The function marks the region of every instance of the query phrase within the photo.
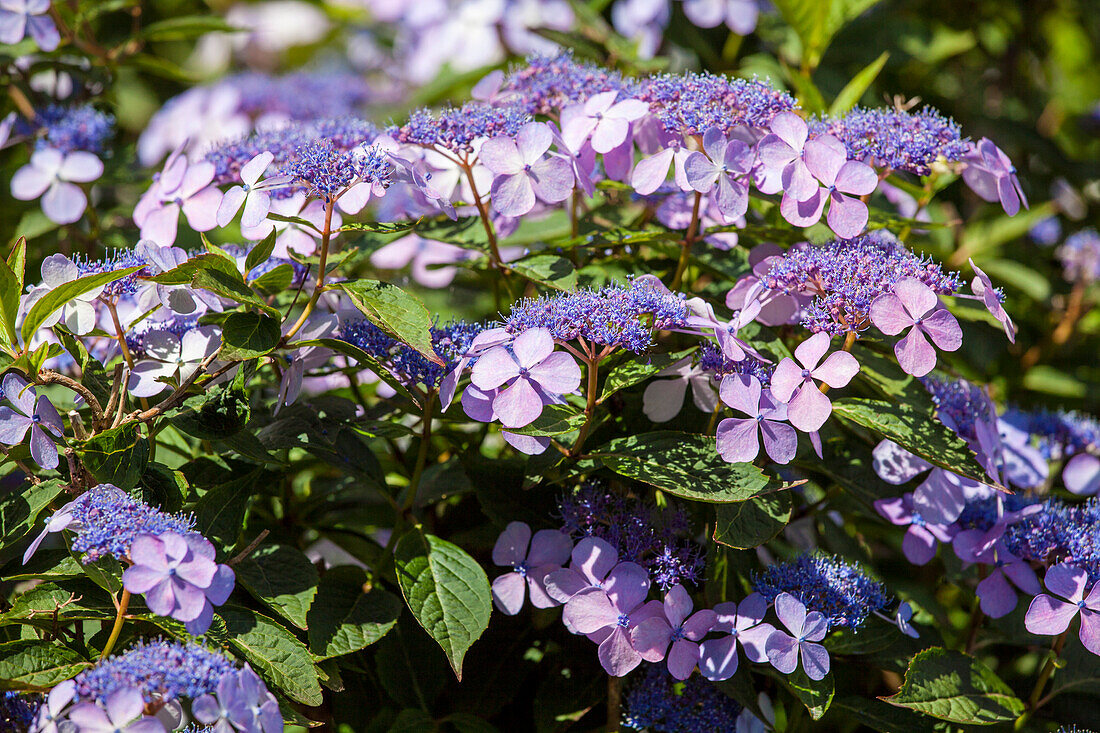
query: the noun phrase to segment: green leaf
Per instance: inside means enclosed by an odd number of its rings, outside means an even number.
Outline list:
[[[487,235],[479,216],[461,217],[454,221],[445,217],[419,222],[415,229],[418,235],[427,239],[451,244],[468,249],[474,249],[485,253],[489,252]]]
[[[713,538],[716,542],[738,549],[748,549],[756,547],[774,538],[789,522],[792,504],[789,493],[766,494],[742,502],[716,505],[716,522]]]
[[[373,280],[362,279],[338,283],[334,286],[346,293],[356,307],[373,323],[389,335],[409,345],[435,364],[443,365],[443,361],[433,348],[430,331],[433,319],[419,299],[393,285]]]
[[[147,279],[152,282],[169,285],[179,285],[190,284],[198,272],[208,269],[219,270],[229,277],[236,278],[241,277],[234,261],[213,253],[201,253],[192,257],[173,269]]]
[[[268,295],[276,295],[288,289],[294,280],[294,269],[292,265],[285,263],[277,266],[267,271],[250,281],[250,285]]]
[[[381,234],[395,234],[405,232],[414,229],[418,222],[416,221],[401,221],[397,222],[345,222],[336,232],[346,232],[350,231],[361,232],[367,232]]]
[[[244,476],[219,485],[207,492],[198,502],[195,507],[196,527],[204,536],[223,547],[230,547],[234,545],[244,525],[244,521],[254,492],[261,480],[270,476],[265,470],[258,469]]]
[[[273,317],[250,312],[237,312],[229,315],[222,324],[222,333],[223,345],[220,356],[225,361],[240,361],[259,357],[269,353],[277,347],[281,338],[280,322]]]
[[[169,417],[170,423],[179,430],[194,437],[204,440],[218,440],[228,438],[243,429],[250,419],[251,411],[248,397],[244,390],[235,384],[236,380],[232,383],[215,387],[212,392],[188,398],[177,412]]]
[[[679,352],[636,357],[616,367],[609,372],[604,382],[603,391],[599,399],[601,403],[613,394],[619,391],[643,382],[652,376],[682,359],[692,354],[697,348],[693,347]]]
[[[318,234],[322,233],[320,229],[313,223],[303,218],[295,216],[290,216],[269,212],[266,219],[279,222],[290,223],[310,229]]]
[[[109,398],[112,385],[111,380],[100,360],[91,356],[82,340],[76,337],[61,324],[54,327],[54,334],[65,349],[79,366],[80,370],[80,383],[91,391],[103,407]]]
[[[294,341],[290,345],[299,347],[320,346],[332,350],[356,360],[361,366],[369,368],[385,383],[403,396],[419,406],[419,401],[408,391],[407,387],[398,380],[394,376],[385,366],[371,355],[350,343],[337,339],[323,338],[321,339]]]
[[[795,31],[802,43],[803,48],[802,53],[803,65],[810,69],[816,68],[824,52],[837,32],[848,22],[880,0],[776,0],[774,4],[784,19]]]
[[[63,284],[49,291],[33,305],[23,321],[20,331],[24,343],[28,342],[48,318],[70,301],[79,296],[123,278],[141,269],[141,265],[125,269],[88,275]]]
[[[529,280],[560,290],[566,291],[573,290],[577,284],[577,273],[572,263],[567,259],[553,255],[545,254],[539,254],[505,265],[513,272]]]
[[[38,484],[25,484],[17,489],[6,492],[0,500],[0,545],[3,549],[2,558],[14,553],[14,544],[28,534],[36,524],[39,516],[64,490],[65,485],[60,479],[51,479]]]
[[[726,463],[718,453],[714,437],[669,431],[661,431],[616,439],[593,452],[590,456],[617,473],[651,485],[682,498],[715,503],[741,502],[750,498],[789,487],[770,478],[752,463]]]
[[[221,606],[216,614],[224,620],[228,644],[232,649],[252,665],[267,681],[294,701],[313,707],[322,704],[323,696],[315,667],[307,647],[289,631],[270,618],[245,608],[233,606]]]
[[[189,486],[182,472],[171,469],[165,465],[153,462],[148,464],[139,482],[139,487],[142,501],[168,512],[178,512],[182,507]]]
[[[317,598],[309,613],[309,648],[316,657],[326,659],[353,653],[375,643],[394,627],[402,611],[401,599],[380,588],[369,588],[367,575],[362,569],[354,566],[341,566],[329,570],[321,579],[317,592]]]
[[[813,720],[820,720],[828,710],[834,697],[834,679],[832,674],[819,681],[814,681],[808,678],[803,668],[799,666],[794,673],[788,675],[774,674],[791,693],[803,704]]]
[[[18,277],[5,261],[0,260],[0,325],[5,343],[12,346],[18,346],[16,325],[22,288]],[[25,243],[25,238],[20,240]]]
[[[866,427],[935,465],[981,482],[989,482],[988,478],[964,440],[930,415],[903,404],[896,404],[881,400],[850,398],[833,400],[833,413],[839,417]]]
[[[217,16],[203,15],[193,15],[165,19],[145,26],[139,36],[149,42],[192,40],[210,32],[231,32],[241,30],[230,25]]]
[[[917,713],[901,708],[892,706],[876,698],[867,698],[853,695],[835,700],[834,705],[837,709],[847,712],[871,729],[885,733],[926,733],[929,729],[929,721]]]
[[[70,678],[91,665],[76,652],[58,643],[38,640],[20,640],[0,644],[0,690],[36,690],[45,691],[60,682]]]
[[[583,411],[578,408],[568,405],[547,405],[541,415],[533,422],[521,428],[509,429],[509,432],[524,435],[539,437],[551,437],[564,435],[579,429],[583,425],[585,420]]]
[[[884,51],[881,55],[853,77],[838,94],[827,112],[831,116],[842,116],[855,106],[870,87],[881,71],[889,57],[889,52]]]
[[[458,679],[462,679],[462,664],[466,652],[487,628],[491,609],[491,596],[488,578],[478,563],[458,546],[417,529],[402,536],[395,549],[395,564],[399,586],[408,606],[419,623],[442,648]]]
[[[244,269],[246,276],[256,267],[265,262],[269,259],[274,249],[277,231],[273,228],[271,232],[262,240],[250,249],[246,257]]]
[[[270,306],[250,289],[240,278],[240,274],[235,272],[231,275],[219,269],[200,269],[194,276],[192,282],[192,286],[212,291],[218,295],[246,306],[255,308],[275,318],[280,318],[281,314],[278,310]]]
[[[307,629],[307,614],[317,592],[319,579],[316,568],[302,552],[289,546],[279,545],[267,545],[259,548],[235,567],[237,582],[257,599],[301,629]]]
[[[130,490],[137,486],[146,468],[149,457],[149,444],[147,438],[138,431],[138,422],[128,422],[116,428],[105,430],[78,444],[75,449],[77,456],[86,468],[99,483],[113,484],[124,490]]]
[[[880,698],[891,704],[913,710],[935,718],[957,723],[983,725],[1014,720],[1025,711],[1025,705],[991,669],[975,658],[957,651],[934,647],[920,652],[911,660],[900,690],[893,696]]]

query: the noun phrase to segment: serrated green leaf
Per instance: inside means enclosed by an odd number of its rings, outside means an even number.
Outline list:
[[[277,347],[281,338],[280,324],[278,320],[269,316],[250,312],[237,312],[229,315],[222,324],[222,334],[223,346],[219,356],[225,361],[240,361],[259,357],[269,353]]]
[[[277,233],[273,227],[271,232],[262,240],[250,249],[246,257],[244,269],[246,276],[256,267],[269,259],[274,249]]]
[[[413,230],[417,225],[418,221],[402,221],[398,222],[345,222],[337,232],[365,232],[383,234],[395,234]]]
[[[172,269],[146,279],[152,282],[168,285],[184,285],[192,282],[196,274],[202,270],[209,269],[218,270],[231,277],[240,277],[235,262],[213,253],[202,253],[194,256]]]
[[[159,508],[167,512],[178,512],[182,507],[188,487],[186,479],[180,471],[171,469],[165,465],[153,462],[148,464],[139,481],[138,488],[141,493],[141,498],[145,503]]]
[[[391,284],[372,280],[362,279],[338,283],[334,286],[344,292],[358,309],[373,323],[389,335],[409,345],[435,364],[443,366],[443,361],[435,351],[431,339],[432,317],[418,298]]]
[[[78,444],[74,450],[84,466],[98,482],[112,484],[124,490],[130,490],[137,486],[147,466],[149,457],[149,446],[147,438],[138,431],[138,422],[129,422],[118,427],[102,431],[89,439]]]
[[[714,437],[669,431],[661,431],[616,439],[589,455],[616,473],[650,484],[679,497],[692,500],[716,503],[738,502],[789,487],[768,477],[757,467],[750,463],[726,463],[718,453]]]
[[[491,609],[491,597],[488,579],[481,566],[460,547],[415,528],[399,540],[395,549],[395,564],[398,582],[406,603],[419,623],[442,648],[458,679],[462,679],[462,665],[466,652],[487,628]]]
[[[573,265],[569,260],[555,255],[539,254],[505,265],[509,270],[529,280],[558,290],[569,291],[575,289],[577,282],[577,274]]]
[[[76,652],[58,643],[38,640],[20,640],[0,644],[0,690],[47,690],[62,681],[70,678],[91,665]]]
[[[315,602],[308,615],[310,651],[318,658],[327,659],[353,653],[375,643],[394,627],[402,611],[401,599],[380,588],[366,590],[368,579],[363,569],[353,566],[341,566],[329,570],[321,579]]]
[[[833,675],[827,675],[823,680],[815,681],[810,679],[800,665],[791,675],[774,674],[791,693],[804,705],[812,720],[820,720],[831,706],[834,695],[834,680]]]
[[[219,269],[208,268],[199,270],[192,279],[192,286],[212,291],[220,296],[249,307],[255,308],[275,318],[280,318],[281,314],[278,310],[270,306],[247,286],[236,271],[231,275]]]
[[[83,294],[116,281],[136,272],[143,268],[140,266],[89,275],[63,284],[51,290],[34,303],[24,320],[19,331],[24,343],[28,343],[45,321],[68,302]]]
[[[0,545],[3,549],[0,553],[0,557],[7,558],[15,553],[15,543],[28,534],[37,523],[38,518],[42,513],[64,490],[65,484],[58,479],[51,479],[38,484],[27,484],[5,494],[0,500]]]
[[[265,680],[292,700],[308,706],[318,706],[324,701],[316,669],[307,647],[289,631],[270,618],[245,608],[234,606],[221,606],[216,613],[224,622],[229,647],[251,664]]]
[[[886,438],[935,465],[981,482],[989,482],[988,478],[964,440],[932,416],[907,405],[872,399],[844,398],[833,401],[833,414],[867,428]]]
[[[634,357],[614,368],[609,372],[604,382],[603,391],[599,399],[601,403],[613,394],[619,391],[643,382],[660,371],[691,355],[697,348],[696,347],[673,353]]]
[[[763,495],[742,502],[721,504],[716,504],[716,522],[713,538],[716,542],[738,549],[750,549],[761,545],[777,536],[789,522],[792,504],[789,493],[784,492]]]
[[[1025,705],[991,669],[975,658],[957,651],[936,647],[920,651],[911,661],[902,686],[896,694],[882,699],[891,704],[955,723],[984,725],[1014,720],[1025,711]]]
[[[251,408],[247,395],[244,390],[234,383],[217,386],[209,393],[194,396],[187,399],[176,413],[169,416],[170,423],[179,430],[194,437],[204,440],[219,440],[227,438],[237,433],[247,425],[251,416]]]
[[[267,545],[259,548],[235,567],[237,582],[257,599],[301,629],[307,629],[307,615],[318,589],[319,577],[316,568],[303,553],[291,547],[282,545]]]
[[[5,343],[13,347],[18,345],[18,339],[16,325],[22,288],[17,276],[5,261],[0,260],[0,326]],[[25,242],[25,238],[20,240]]]
[[[224,547],[230,547],[234,545],[242,529],[256,487],[261,479],[268,475],[266,471],[259,469],[239,478],[216,486],[205,494],[195,506],[196,528],[208,539]]]

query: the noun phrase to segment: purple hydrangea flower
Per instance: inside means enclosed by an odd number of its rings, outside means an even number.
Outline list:
[[[962,173],[964,180],[971,189],[983,199],[990,202],[1000,202],[1006,213],[1012,216],[1018,213],[1022,203],[1024,208],[1028,208],[1028,202],[1016,175],[1016,169],[1006,154],[987,138],[982,138],[974,146],[971,152],[965,159],[966,165]]]
[[[679,680],[687,679],[695,669],[700,656],[699,643],[713,627],[717,618],[714,610],[704,609],[692,614],[693,604],[691,597],[681,585],[675,585],[666,593],[663,603],[663,615],[646,619],[634,627],[630,634],[632,645],[646,661],[656,663],[667,658],[667,665],[670,675]]]
[[[32,729],[36,733],[61,733],[60,722],[66,718],[69,707],[76,695],[76,683],[72,680],[65,680],[54,687],[48,694],[43,702],[38,708]]]
[[[573,189],[574,180],[573,167],[568,160],[558,155],[546,155],[553,143],[553,133],[545,123],[533,122],[524,125],[513,139],[509,137],[494,138],[483,143],[479,152],[479,161],[495,174],[491,189],[493,209],[506,216],[517,217],[526,214],[535,206],[537,199],[547,203],[558,203],[568,198]]]
[[[565,605],[563,617],[569,628],[579,633],[588,635],[599,644],[598,658],[606,672],[613,676],[623,676],[639,665],[643,658],[631,643],[630,633],[641,623],[662,613],[662,604],[657,601],[645,602],[651,582],[646,571],[638,564],[627,562],[618,565],[608,573],[602,587],[583,590],[572,596]]]
[[[902,541],[902,549],[906,558],[915,565],[926,565],[935,555],[939,543],[949,543],[955,535],[954,525],[927,522],[913,506],[912,494],[908,493],[901,497],[876,500],[874,504],[875,509],[894,526],[908,526]]]
[[[643,411],[652,422],[665,422],[672,419],[681,411],[688,386],[690,385],[694,404],[703,412],[710,413],[714,411],[718,404],[717,394],[714,390],[712,376],[691,356],[687,356],[658,372],[647,386],[643,394]]]
[[[759,141],[758,150],[763,166],[758,186],[763,193],[776,193],[783,191],[783,201],[791,200],[792,205],[813,195],[816,185],[804,159],[809,131],[806,123],[799,115],[792,112],[780,112],[771,120],[769,133]]]
[[[547,574],[544,579],[544,586],[548,596],[559,603],[565,604],[574,596],[584,590],[603,587],[605,580],[610,572],[619,564],[617,550],[610,544],[601,538],[589,536],[580,540],[572,550],[570,564],[567,568],[557,569]]]
[[[472,369],[471,380],[474,386],[481,390],[499,390],[492,399],[492,409],[505,427],[516,428],[529,424],[541,414],[544,405],[543,394],[559,395],[574,391],[580,386],[581,370],[573,357],[566,352],[554,352],[554,341],[548,329],[532,328],[519,335],[512,343],[510,348],[502,346],[495,347],[480,357]]]
[[[197,699],[203,695],[215,692],[220,681],[236,672],[234,665],[227,657],[198,644],[153,640],[140,641],[123,653],[111,657],[80,673],[75,679],[79,701],[102,701],[119,689],[137,689],[147,703],[184,698]]]
[[[511,567],[512,571],[496,578],[492,584],[492,594],[495,606],[507,615],[516,615],[521,609],[529,588],[532,605],[537,608],[549,608],[559,603],[548,595],[544,584],[546,576],[557,570],[569,559],[573,546],[572,539],[564,532],[548,529],[540,530],[532,536],[531,529],[526,523],[515,521],[508,524],[497,540],[492,553],[493,563],[499,566]]]
[[[159,536],[139,535],[134,539],[130,549],[130,558],[133,564],[123,572],[123,585],[129,592],[143,594],[151,611],[162,616],[170,616],[185,623],[190,634],[202,634],[209,628],[213,614],[212,605],[221,605],[228,599],[235,582],[235,574],[229,566],[214,562],[215,552],[212,544],[196,534],[182,535],[167,531]]]
[[[39,396],[24,378],[10,371],[3,379],[3,394],[13,407],[0,406],[0,443],[11,446],[21,444],[30,430],[30,453],[36,464],[47,470],[55,469],[59,463],[59,456],[50,434],[59,439],[63,437],[63,421],[46,396]]]
[[[793,158],[783,169],[784,196],[781,202],[781,212],[786,220],[797,226],[808,227],[819,220],[826,203],[830,204],[827,219],[829,225],[839,237],[848,238],[858,235],[866,225],[868,217],[867,205],[854,196],[868,195],[875,190],[878,180],[873,170],[863,162],[847,160],[847,154],[844,144],[831,135],[824,135],[805,142],[800,158]],[[800,151],[788,142],[770,142],[771,158],[781,160]],[[799,125],[793,126],[793,131],[801,133],[806,124],[799,119]],[[775,151],[782,146],[790,147],[790,152],[782,155]],[[791,141],[796,143],[804,138],[800,134]],[[760,148],[764,156],[763,140]]]
[[[64,320],[65,327],[77,335],[86,335],[96,327],[97,314],[94,304],[104,289],[101,285],[73,298],[42,322],[42,327],[51,327]],[[24,309],[29,312],[33,305],[52,290],[71,282],[82,276],[79,266],[63,254],[53,254],[44,259],[41,268],[42,284],[32,288],[24,302]]]
[[[135,207],[133,215],[134,221],[140,228],[140,236],[164,246],[174,244],[177,235],[179,215],[182,211],[190,227],[197,232],[209,231],[217,226],[217,217],[223,194],[217,187],[212,185],[216,171],[214,164],[206,161],[190,162],[178,148],[167,160],[163,169]]]
[[[11,45],[19,43],[26,35],[30,35],[42,51],[50,52],[56,49],[60,42],[60,35],[53,20],[49,15],[50,0],[0,0],[0,44]]]
[[[143,716],[145,703],[140,692],[133,688],[122,688],[108,695],[102,707],[92,702],[85,702],[75,705],[69,713],[68,720],[75,725],[80,733],[164,733],[164,727],[157,718]]]
[[[988,275],[983,271],[970,259],[970,264],[975,274],[975,278],[971,282],[971,291],[980,298],[991,315],[1001,323],[1010,342],[1015,343],[1016,328],[1001,302],[1002,297],[999,290],[993,286],[992,282]]]
[[[1079,496],[1091,496],[1100,491],[1100,458],[1086,453],[1081,453],[1072,457],[1066,464],[1062,474],[1063,481],[1067,489],[1072,493]]]
[[[138,397],[151,397],[160,393],[167,385],[160,379],[176,377],[180,382],[187,380],[199,367],[202,361],[217,351],[221,343],[216,327],[202,326],[186,331],[181,338],[167,331],[153,331],[144,336],[144,351],[148,358],[137,363],[130,377],[129,390],[132,395]]]
[[[709,128],[703,138],[703,152],[695,151],[686,157],[684,167],[688,182],[696,192],[706,194],[714,192],[714,201],[719,211],[731,220],[745,216],[748,204],[748,187],[745,178],[752,168],[754,152],[748,145],[740,140],[727,138],[720,128]]]
[[[33,153],[29,163],[16,171],[11,180],[11,191],[13,198],[28,201],[41,197],[41,209],[52,222],[59,224],[70,224],[79,220],[87,205],[87,196],[77,183],[89,183],[98,179],[103,174],[103,164],[93,153],[76,151],[65,154],[53,148],[42,148]]]
[[[562,112],[561,119],[562,135],[570,150],[578,150],[586,140],[590,140],[593,151],[602,154],[608,153],[625,143],[630,133],[630,123],[643,117],[650,108],[645,102],[635,99],[626,99],[616,102],[619,91],[609,91],[592,96],[582,103],[566,107]]]
[[[192,707],[192,712],[197,721],[212,727],[216,731],[251,733],[281,733],[284,729],[284,723],[275,697],[266,687],[250,666],[246,665],[240,670],[226,675],[219,681],[216,694],[207,694],[195,700]]]
[[[760,6],[759,0],[683,0],[683,10],[685,15],[694,25],[704,28],[713,28],[724,22],[730,30],[742,36],[750,34],[756,27]]]
[[[830,399],[820,391],[814,380],[819,380],[834,388],[846,386],[859,370],[859,364],[850,353],[843,351],[835,352],[822,361],[829,347],[830,336],[824,332],[815,334],[797,346],[794,353],[795,359],[784,358],[777,366],[772,376],[771,389],[772,395],[788,405],[788,418],[791,424],[803,432],[812,432],[818,430],[828,418],[832,409]]]
[[[243,165],[240,171],[241,185],[234,186],[225,192],[217,212],[217,224],[223,227],[229,224],[243,206],[244,211],[241,218],[241,226],[246,227],[257,227],[266,218],[271,206],[271,197],[267,190],[289,182],[289,177],[281,176],[260,180],[274,160],[274,155],[270,152],[262,152]]]
[[[1042,588],[1036,575],[1030,564],[1011,553],[1004,545],[1003,541],[998,540],[990,547],[983,549],[971,534],[982,535],[979,530],[966,530],[956,539],[954,546],[956,553],[963,562],[980,563],[993,567],[978,584],[976,591],[980,601],[980,609],[991,618],[1000,618],[1011,612],[1017,605],[1017,596],[1014,587],[1031,596],[1039,594]]]
[[[717,428],[717,447],[724,460],[731,462],[748,462],[754,460],[759,452],[761,434],[767,455],[778,463],[784,464],[793,459],[797,449],[797,435],[795,429],[784,422],[788,415],[788,406],[774,399],[768,390],[762,390],[759,380],[751,376],[731,375],[723,379],[720,390],[721,399],[727,405],[749,416],[745,418],[727,418],[721,421]]]
[[[776,629],[768,638],[765,648],[768,659],[775,668],[785,674],[792,674],[799,666],[799,656],[808,678],[816,681],[822,679],[829,673],[830,663],[829,655],[824,646],[818,643],[825,638],[829,628],[824,615],[817,611],[806,613],[806,607],[791,594],[783,593],[775,598],[774,606],[777,616],[791,634]]]
[[[1081,618],[1079,636],[1082,643],[1093,654],[1100,655],[1100,583],[1095,583],[1086,596],[1086,587],[1089,581],[1088,573],[1082,569],[1065,563],[1049,567],[1044,579],[1045,586],[1054,596],[1043,593],[1035,596],[1030,605],[1025,616],[1025,627],[1031,633],[1045,635],[1057,635],[1065,632],[1074,618],[1080,613]]]
[[[716,622],[711,631],[726,634],[721,637],[704,641],[700,648],[699,668],[704,677],[713,681],[729,680],[738,668],[737,646],[740,645],[747,659],[756,663],[767,663],[766,642],[775,629],[771,624],[763,622],[769,603],[758,593],[752,593],[739,603],[730,602],[720,603],[715,606]]]
[[[886,335],[897,335],[907,328],[910,329],[907,335],[895,345],[895,354],[900,365],[906,373],[919,377],[926,375],[936,366],[936,352],[932,344],[946,351],[954,351],[960,348],[962,343],[962,331],[956,319],[949,311],[941,307],[936,293],[925,284],[913,278],[908,278],[895,284],[892,292],[880,295],[871,305],[870,316],[873,323]]]

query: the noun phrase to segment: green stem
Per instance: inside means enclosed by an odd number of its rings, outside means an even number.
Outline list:
[[[574,457],[578,456],[589,431],[597,403],[598,369],[598,358],[592,354],[586,361],[588,379],[587,380],[585,420],[579,431],[578,436],[569,454]]]
[[[702,194],[695,192],[691,221],[681,244],[682,248],[675,272],[669,286],[669,290],[675,290],[680,287],[685,272],[689,261],[691,248],[697,237]]]
[[[327,275],[326,271],[332,231],[331,224],[335,205],[335,201],[328,201],[325,206],[325,217],[322,233],[318,275],[314,290],[301,315],[292,327],[284,336],[282,340],[285,345],[304,325],[321,296]]]
[[[120,635],[122,629],[124,616],[128,608],[131,596],[128,590],[123,589],[118,607],[115,621],[110,635],[100,655],[100,659],[106,658],[113,649]]]
[[[1039,706],[1043,690],[1057,667],[1057,662],[1066,641],[1068,633],[1068,630],[1056,637],[1052,644],[1051,651],[1043,668],[1029,697],[1027,711],[1017,719],[1015,729],[1020,730]]]
[[[427,461],[430,446],[432,430],[432,417],[435,398],[435,393],[434,389],[428,392],[425,403],[420,443],[416,461],[402,509],[406,512],[412,508]]]

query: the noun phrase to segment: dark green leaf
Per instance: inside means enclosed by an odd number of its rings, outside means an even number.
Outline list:
[[[839,417],[870,429],[933,464],[984,483],[989,480],[964,440],[929,414],[918,410],[907,404],[896,404],[881,400],[845,398],[833,401],[833,413]]]
[[[183,285],[191,283],[198,272],[207,269],[219,270],[229,277],[240,278],[235,262],[217,254],[209,253],[201,253],[190,258],[175,268],[147,279],[153,282],[168,285]]]
[[[466,652],[487,628],[491,609],[491,598],[488,578],[478,563],[458,546],[415,528],[400,539],[395,550],[395,565],[399,584],[406,603],[421,626],[439,643],[459,680],[462,676],[462,665]]]
[[[318,706],[324,701],[316,670],[307,648],[289,631],[271,619],[248,609],[232,606],[222,606],[217,613],[224,621],[229,646],[249,663],[273,686],[293,700],[308,706]]]
[[[54,332],[61,344],[74,360],[80,368],[80,383],[91,391],[102,406],[106,404],[112,387],[111,380],[99,359],[91,356],[82,340],[76,337],[61,325],[54,326]]]
[[[269,259],[273,251],[277,234],[275,228],[262,240],[250,249],[246,257],[244,269],[246,276],[255,268]]]
[[[29,689],[45,691],[63,680],[70,678],[91,665],[76,652],[58,643],[38,640],[21,640],[0,644],[0,690],[22,690]]]
[[[267,295],[274,295],[281,293],[289,288],[294,280],[294,269],[292,265],[285,263],[277,266],[267,271],[250,281],[251,285]]]
[[[382,638],[396,623],[402,609],[401,599],[380,588],[368,589],[366,572],[352,565],[329,569],[321,579],[316,598],[308,616],[310,650],[315,656],[324,659],[346,655],[367,647]]]
[[[159,508],[167,512],[178,512],[182,507],[188,487],[186,479],[180,471],[171,469],[164,465],[155,462],[149,464],[140,479],[138,488],[141,492],[141,499],[146,503]]]
[[[315,224],[303,218],[295,216],[290,216],[269,212],[267,218],[272,221],[291,223],[311,230],[319,234],[323,233]]]
[[[784,492],[768,494],[737,503],[716,505],[716,523],[713,538],[716,542],[738,549],[748,549],[756,547],[774,538],[787,524],[790,518],[792,504],[789,494]]]
[[[18,343],[16,324],[22,287],[16,274],[4,261],[0,260],[0,330],[5,343],[15,347]],[[25,238],[20,240],[25,242]]]
[[[278,320],[269,316],[248,312],[237,312],[229,315],[222,324],[223,346],[219,356],[225,361],[240,361],[260,357],[274,350],[278,345],[281,338],[280,324]]]
[[[346,222],[336,231],[343,232],[351,231],[376,233],[381,234],[393,234],[405,232],[415,228],[418,222],[414,221],[402,221],[398,222]]]
[[[768,477],[757,467],[750,463],[726,463],[718,453],[714,437],[668,431],[661,431],[616,439],[594,451],[590,456],[617,473],[644,482],[685,499],[717,503],[740,502],[750,498],[790,487]]]
[[[244,521],[254,492],[261,479],[271,476],[265,471],[259,469],[239,478],[219,485],[206,493],[195,506],[196,528],[208,539],[225,548],[234,545],[244,525]]]
[[[299,628],[307,629],[307,614],[316,594],[319,578],[316,568],[303,553],[291,547],[282,545],[267,545],[259,548],[235,567],[237,581],[252,595]]]
[[[443,361],[435,351],[431,341],[432,318],[423,304],[414,296],[389,283],[363,279],[338,283],[334,286],[346,293],[354,305],[373,323],[389,335],[409,345],[435,364],[443,365]]]
[[[244,391],[234,383],[215,387],[210,393],[198,395],[187,399],[177,413],[169,417],[171,424],[184,433],[203,440],[217,440],[227,438],[239,432],[249,421],[251,413],[249,401]]]
[[[584,413],[578,408],[568,405],[547,405],[541,415],[533,422],[521,428],[509,429],[509,432],[524,435],[539,437],[552,437],[567,434],[579,429],[584,423]]]
[[[558,256],[546,254],[539,254],[518,261],[509,263],[507,267],[513,272],[529,280],[560,290],[569,291],[574,289],[577,284],[577,273],[572,263],[568,260]]]
[[[0,500],[0,545],[3,549],[3,558],[14,554],[14,544],[28,534],[36,524],[39,516],[64,490],[65,484],[56,478],[37,484],[26,483],[12,491],[7,492]]]
[[[810,680],[800,665],[791,675],[774,674],[783,684],[806,708],[813,720],[820,720],[828,710],[832,702],[834,694],[834,680],[833,675],[827,675],[824,679],[817,681]]]
[[[632,358],[627,362],[616,367],[609,372],[605,380],[602,394],[599,399],[601,403],[616,392],[643,382],[652,376],[682,359],[692,354],[696,349],[694,347],[686,350],[667,354],[644,355]]]
[[[1025,705],[997,675],[979,660],[957,651],[936,647],[920,651],[911,661],[901,688],[895,695],[881,699],[894,705],[910,709],[940,719],[963,724],[987,724],[1015,720],[1025,709]]]
[[[103,431],[76,446],[76,454],[86,468],[99,483],[109,483],[128,491],[137,486],[146,468],[149,457],[149,446],[147,438],[138,431],[138,422],[129,422],[118,427]]]

